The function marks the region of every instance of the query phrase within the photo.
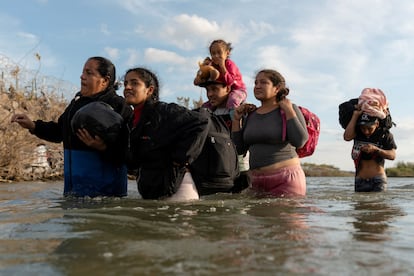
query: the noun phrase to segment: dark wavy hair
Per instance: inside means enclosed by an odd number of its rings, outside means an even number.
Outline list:
[[[150,120],[154,128],[158,128],[163,114],[160,114],[156,107],[159,103],[159,93],[160,87],[158,79],[155,73],[154,73],[148,69],[141,67],[137,67],[135,68],[131,68],[126,71],[125,76],[129,73],[133,72],[137,74],[140,80],[144,82],[145,86],[148,87],[153,86],[154,88],[153,92],[150,98],[147,99],[144,105],[142,113],[144,117],[145,115]]]
[[[278,102],[286,98],[286,97],[289,93],[289,89],[286,85],[285,79],[278,71],[271,69],[261,69],[256,75],[263,73],[267,76],[274,86],[278,86],[279,90],[276,96],[276,98],[277,102]]]
[[[159,101],[159,82],[157,77],[155,73],[154,73],[148,69],[141,67],[135,67],[137,68],[132,68],[127,70],[125,74],[126,75],[131,72],[135,72],[144,83],[145,83],[146,87],[154,86],[154,89],[150,99],[149,100],[153,103],[155,103]]]
[[[102,77],[109,77],[109,83],[108,87],[113,87],[116,91],[119,87],[117,82],[116,81],[116,70],[115,66],[111,61],[106,58],[98,56],[94,56],[96,57],[91,57],[87,60],[94,60],[98,62],[98,66],[97,70]]]

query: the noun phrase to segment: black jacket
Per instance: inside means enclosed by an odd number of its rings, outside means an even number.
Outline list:
[[[57,122],[46,122],[39,120],[35,122],[35,127],[34,134],[42,139],[53,142],[63,142],[64,150],[64,195],[85,196],[95,197],[96,196],[123,196],[127,195],[127,171],[125,163],[125,153],[127,148],[128,132],[126,124],[132,113],[132,109],[125,102],[123,98],[116,94],[114,89],[108,89],[91,97],[85,97],[78,93],[59,118]],[[115,143],[107,146],[106,150],[102,152],[89,147],[82,142],[72,130],[71,125],[71,120],[76,111],[87,104],[95,101],[102,101],[107,103],[124,118],[124,127]]]
[[[191,163],[200,153],[207,134],[207,128],[208,120],[204,118],[197,112],[191,111],[186,108],[173,103],[168,104],[161,102],[154,103],[156,104],[147,103],[142,112],[140,120],[135,128],[132,128],[132,118],[129,125],[130,129],[129,154],[129,169],[137,169],[137,181],[138,189],[142,197],[146,199],[156,199],[170,196],[176,192],[183,178],[187,165]]]
[[[112,106],[116,112],[120,114],[124,119],[126,123],[132,115],[133,112],[129,105],[126,104],[124,98],[116,94],[115,89],[111,88],[90,97],[82,96],[79,91],[60,117],[59,116],[58,122],[51,121],[47,122],[40,120],[35,121],[35,129],[34,134],[38,137],[45,140],[58,143],[63,142],[64,149],[84,150],[89,151],[93,150],[82,142],[72,130],[71,127],[71,120],[76,111],[89,103],[96,101],[102,101]],[[105,157],[113,161],[121,162],[125,160],[125,156],[124,156],[127,140],[128,132],[125,123],[125,127],[122,132],[117,143],[108,147],[106,151],[102,153]]]

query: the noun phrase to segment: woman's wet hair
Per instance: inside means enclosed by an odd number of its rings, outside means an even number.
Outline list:
[[[102,77],[109,77],[109,86],[107,87],[113,87],[116,91],[118,88],[118,84],[116,81],[116,70],[114,64],[109,60],[103,57],[97,56],[93,57],[90,57],[89,60],[94,60],[98,62],[98,66],[97,70]]]
[[[137,68],[132,68],[128,70],[127,71],[125,75],[126,75],[131,72],[135,72],[144,83],[146,87],[154,86],[153,92],[151,96],[151,101],[155,103],[159,101],[159,82],[157,77],[154,73],[147,69],[142,67],[135,67]]]
[[[278,86],[279,90],[276,96],[276,98],[277,102],[278,102],[286,98],[286,97],[289,93],[289,89],[286,85],[285,79],[278,71],[271,69],[264,69],[259,71],[256,75],[260,74],[261,73],[265,74],[267,76],[274,86]]]

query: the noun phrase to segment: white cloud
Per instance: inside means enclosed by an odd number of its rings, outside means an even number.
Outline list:
[[[145,50],[144,54],[144,58],[146,62],[151,63],[158,63],[177,64],[184,64],[186,61],[186,59],[180,56],[176,53],[172,51],[162,50],[153,48],[149,48]]]
[[[126,66],[128,67],[132,67],[137,65],[139,61],[140,55],[138,51],[134,49],[129,48],[127,49],[126,50],[127,55],[126,62]]]
[[[165,22],[159,33],[158,37],[182,50],[202,49],[203,48],[207,50],[209,41],[219,38],[224,38],[228,41],[237,42],[243,32],[243,28],[235,24],[231,21],[225,21],[221,24],[217,23],[216,21],[207,19],[196,15],[180,14],[180,15],[173,17]]]
[[[111,60],[115,61],[116,59],[117,61],[120,55],[120,50],[118,48],[106,47],[104,49],[105,52]]]

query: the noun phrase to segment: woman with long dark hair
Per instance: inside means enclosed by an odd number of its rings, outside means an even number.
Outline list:
[[[155,74],[146,68],[132,68],[127,71],[124,80],[124,96],[127,103],[134,107],[134,115],[128,124],[130,132],[129,151],[129,169],[136,171],[138,189],[143,199],[164,199],[178,201],[199,199],[199,195],[188,165],[197,158],[201,151],[206,137],[208,120],[198,113],[176,104],[159,101],[159,81]]]
[[[284,77],[279,72],[269,69],[265,69],[258,72],[255,80],[254,97],[262,103],[259,107],[249,104],[243,104],[235,109],[232,127],[233,139],[240,154],[249,151],[250,155],[249,160],[251,184],[254,191],[261,194],[266,194],[274,196],[306,196],[306,178],[295,149],[302,147],[308,139],[308,134],[304,117],[299,108],[288,99],[289,89],[286,85]],[[282,119],[286,119],[286,139],[283,139],[284,125]],[[243,126],[240,121],[244,115],[248,115]]]

